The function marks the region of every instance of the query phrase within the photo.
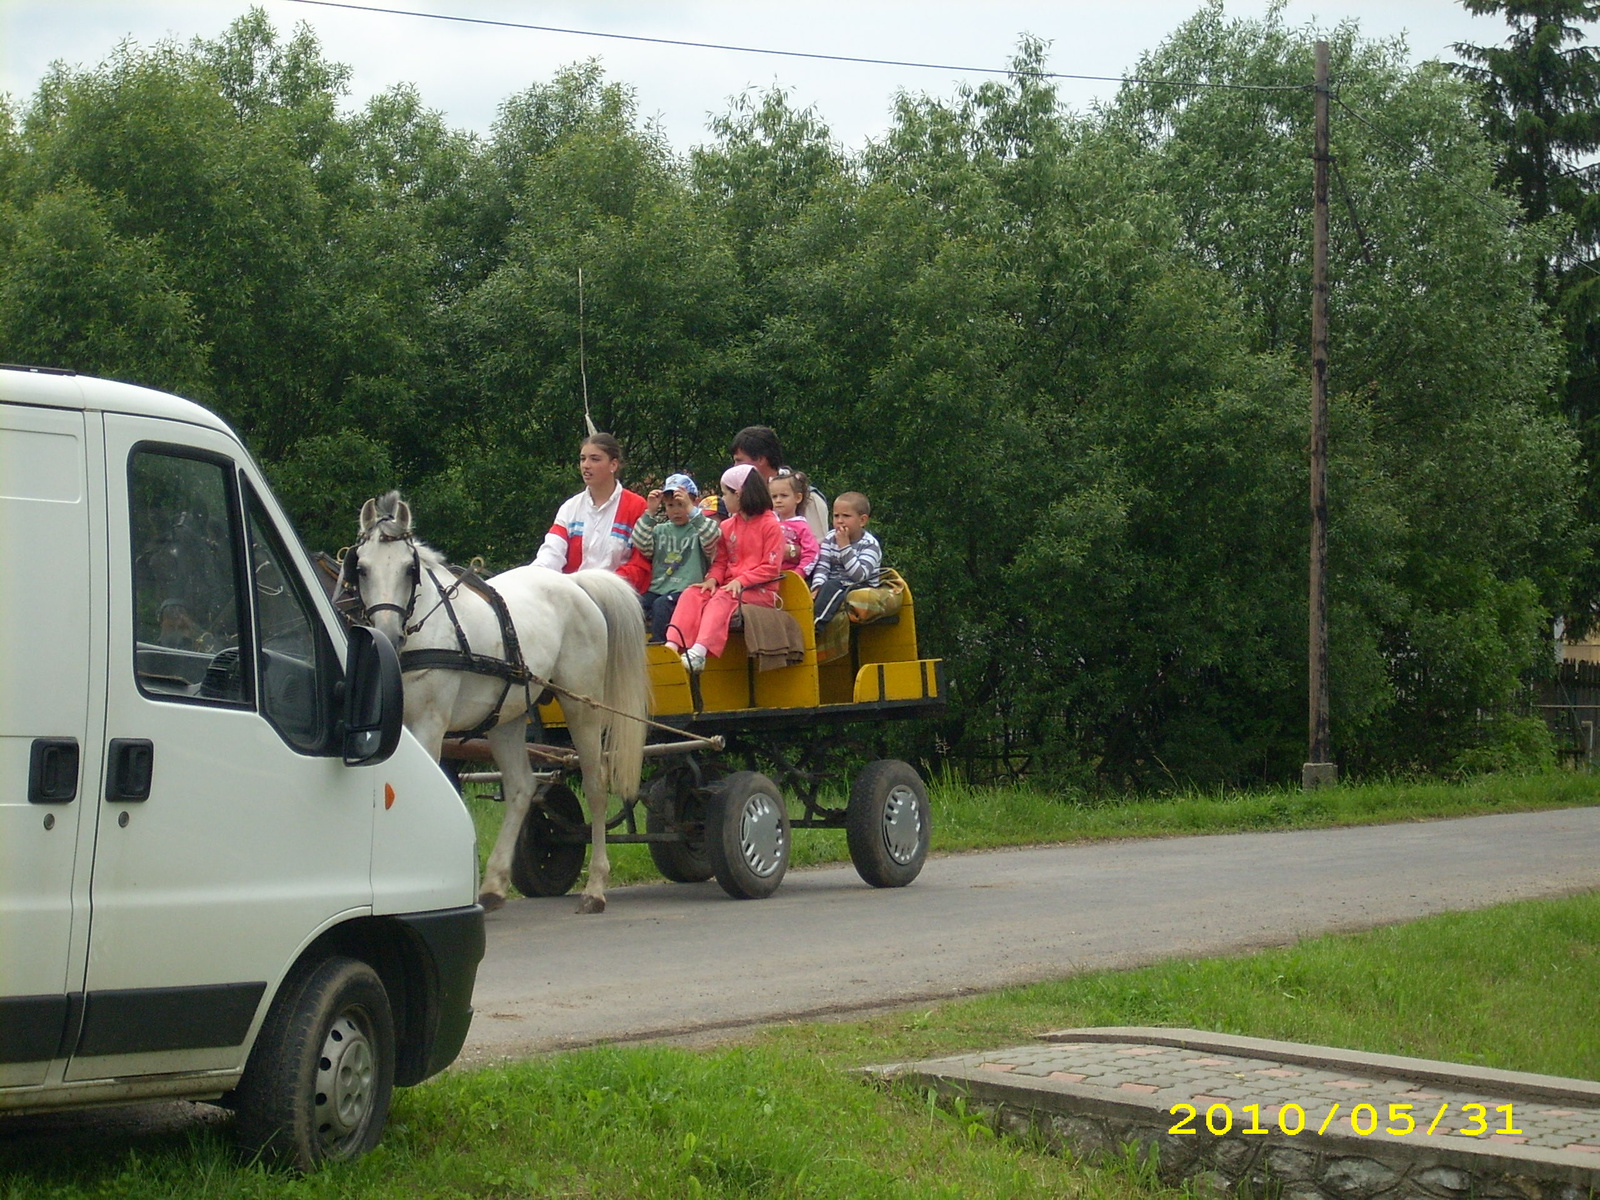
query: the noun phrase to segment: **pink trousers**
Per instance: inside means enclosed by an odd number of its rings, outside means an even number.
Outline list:
[[[682,651],[696,644],[704,645],[709,656],[718,657],[726,647],[731,619],[738,605],[742,603],[772,608],[775,588],[763,586],[747,589],[737,600],[720,587],[709,595],[696,585],[682,591],[673,613],[666,636],[667,643]]]

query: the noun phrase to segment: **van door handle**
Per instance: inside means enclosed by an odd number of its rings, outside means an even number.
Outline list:
[[[153,743],[145,739],[118,739],[110,740],[107,775],[106,801],[118,803],[143,802],[149,798],[153,777]]]
[[[30,804],[65,804],[75,800],[78,787],[79,761],[79,746],[75,738],[37,738],[31,743],[27,799]]]

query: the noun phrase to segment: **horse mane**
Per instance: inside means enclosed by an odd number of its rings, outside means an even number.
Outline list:
[[[448,568],[448,561],[444,555],[434,548],[423,542],[414,540],[419,560],[424,567]]]

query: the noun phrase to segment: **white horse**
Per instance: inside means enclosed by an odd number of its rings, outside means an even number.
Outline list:
[[[617,712],[562,699],[564,718],[579,760],[593,836],[588,878],[577,912],[604,912],[609,869],[605,838],[608,789],[630,800],[638,790],[651,697],[641,605],[632,587],[609,571],[581,571],[569,576],[530,564],[501,573],[488,582],[504,599],[525,664],[535,678],[596,700]],[[458,586],[442,556],[413,537],[410,508],[394,491],[362,508],[360,538],[348,554],[355,558],[354,583],[371,622],[408,656],[411,651],[460,651],[456,621],[475,655],[506,660],[501,624],[490,602],[468,586]],[[511,858],[537,787],[524,744],[529,698],[525,686],[493,675],[431,665],[404,674],[405,724],[437,761],[446,732],[471,729],[493,719],[487,735],[503,780],[506,813],[484,875],[479,901],[490,911],[503,906]]]

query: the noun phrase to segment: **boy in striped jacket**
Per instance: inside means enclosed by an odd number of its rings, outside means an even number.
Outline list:
[[[820,555],[812,575],[812,589],[816,627],[821,628],[837,613],[851,589],[879,586],[882,548],[875,536],[867,530],[871,505],[863,493],[846,491],[836,498],[833,505],[833,528],[822,542]]]

